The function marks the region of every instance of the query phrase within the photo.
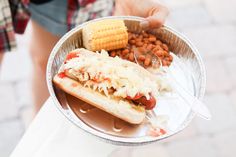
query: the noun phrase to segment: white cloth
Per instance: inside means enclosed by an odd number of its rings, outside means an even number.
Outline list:
[[[18,145],[12,153],[10,157],[79,157],[77,156],[86,157],[92,157],[94,156],[99,157],[103,157],[107,156],[116,148],[118,148],[118,146],[106,143],[86,133],[78,128],[64,117],[60,112],[55,106],[50,98],[49,98],[44,105],[36,117],[33,121]]]

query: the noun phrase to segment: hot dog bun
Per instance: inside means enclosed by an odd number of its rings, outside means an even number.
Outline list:
[[[54,78],[53,81],[55,85],[67,93],[76,97],[96,107],[113,115],[119,118],[132,124],[138,124],[142,123],[145,117],[145,110],[144,108],[138,109],[137,108],[132,102],[124,100],[111,97],[110,98],[100,93],[89,88],[85,87],[77,81],[74,80],[66,76],[62,78],[57,74]]]
[[[96,53],[82,48],[71,51],[67,56],[60,69],[58,74],[53,79],[55,85],[66,92],[86,102],[111,114],[132,124],[139,124],[145,119],[145,110],[152,109],[151,107],[155,107],[156,103],[155,99],[162,90],[167,87],[161,77],[156,77],[141,66],[118,57],[114,58],[109,56],[107,52]],[[107,90],[109,89],[113,90],[110,92]]]

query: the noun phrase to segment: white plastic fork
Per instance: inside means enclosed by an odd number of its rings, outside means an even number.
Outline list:
[[[190,106],[191,110],[197,114],[200,117],[204,119],[209,120],[211,119],[211,114],[210,112],[204,103],[194,96],[180,85],[175,78],[172,73],[167,67],[165,70],[169,77],[166,78],[170,79],[169,82],[172,82],[172,86],[174,87],[176,94],[178,94],[180,98],[181,98]],[[136,47],[134,47],[134,55],[135,61],[138,65],[139,64],[137,58],[137,51],[138,51]],[[155,113],[156,112],[151,112],[151,114],[149,113],[147,118],[150,119],[151,117],[149,116],[152,116],[157,117]],[[153,58],[155,59],[154,62],[156,62],[160,59],[156,58],[157,59]],[[156,77],[155,74],[154,77]]]

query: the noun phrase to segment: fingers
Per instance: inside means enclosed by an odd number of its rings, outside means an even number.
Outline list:
[[[153,14],[153,15],[148,17],[147,20],[149,23],[149,27],[152,28],[158,28],[162,26],[165,22],[167,17],[169,14],[169,10],[167,8],[163,8],[161,9]]]
[[[161,6],[161,7],[153,9],[148,17],[147,17],[145,21],[141,22],[141,26],[144,28],[158,28],[162,26],[165,22],[168,15],[169,15],[169,11],[167,7]]]

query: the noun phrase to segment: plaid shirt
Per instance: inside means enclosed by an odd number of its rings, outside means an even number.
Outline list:
[[[30,17],[30,14],[27,9],[27,4],[28,0],[1,0],[0,7],[0,53],[10,51],[16,47],[15,33],[23,34],[24,32]],[[114,6],[114,0],[68,0],[67,19],[67,25],[69,30],[82,23],[89,20],[101,17],[108,16],[112,15]]]

